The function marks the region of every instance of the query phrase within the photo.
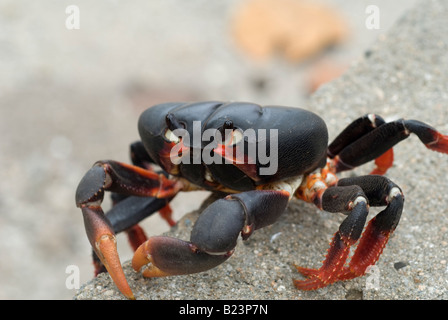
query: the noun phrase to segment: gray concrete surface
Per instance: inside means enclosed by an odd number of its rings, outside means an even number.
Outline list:
[[[401,221],[375,269],[367,276],[351,281],[336,284],[316,292],[301,292],[294,289],[291,279],[300,277],[292,268],[293,263],[304,266],[318,267],[328,247],[328,242],[341,221],[342,216],[319,211],[310,205],[294,200],[286,212],[276,224],[258,231],[246,242],[239,242],[234,255],[227,262],[212,270],[197,275],[154,279],[145,279],[130,268],[129,262],[124,263],[126,272],[137,299],[448,299],[448,237],[448,201],[445,191],[448,186],[448,156],[429,151],[413,136],[395,148],[396,162],[387,175],[402,187],[406,197],[405,207]],[[427,122],[444,132],[448,132],[448,77],[448,28],[446,21],[448,1],[425,1],[402,16],[388,33],[383,35],[372,45],[363,58],[357,60],[343,76],[319,90],[309,101],[308,107],[322,115],[328,123],[332,137],[353,119],[367,112],[375,112],[389,119],[400,117],[412,118]],[[105,275],[85,284],[75,296],[76,299],[121,299],[109,277]],[[181,219],[178,226],[167,234],[187,239],[192,225],[197,216],[195,212]],[[366,166],[355,170],[355,174],[367,173],[372,167]],[[379,211],[372,209],[372,216]]]
[[[322,0],[338,9],[350,25],[351,35],[347,42],[318,58],[294,66],[275,58],[262,65],[253,63],[236,48],[229,34],[229,21],[238,1],[175,0],[155,1],[136,0],[126,5],[115,1],[75,1],[80,10],[80,30],[66,30],[66,9],[73,1],[0,0],[0,196],[0,299],[71,299],[78,292],[67,283],[67,266],[78,267],[81,285],[93,278],[89,244],[86,238],[80,211],[74,207],[74,192],[81,177],[95,160],[109,158],[128,162],[128,144],[137,138],[136,121],[143,108],[162,101],[216,99],[249,101],[309,107],[322,115],[328,123],[332,137],[354,118],[368,111],[374,111],[392,118],[402,116],[424,120],[447,132],[446,119],[446,31],[438,7],[446,11],[444,2],[431,2],[400,22],[391,35],[385,35],[390,26],[417,1],[375,0],[380,12],[380,30],[368,30],[365,26],[367,1],[351,0]],[[389,285],[390,278],[401,282],[396,291],[390,291],[388,297],[397,298],[415,297],[446,298],[446,200],[441,190],[446,189],[445,157],[426,151],[414,137],[399,146],[395,168],[388,174],[403,187],[407,196],[405,215],[381,265],[381,285]],[[226,294],[238,291],[241,286],[257,294],[281,293],[283,298],[332,298],[357,297],[366,279],[336,286],[337,295],[322,291],[314,295],[301,295],[291,290],[292,262],[315,267],[321,261],[328,241],[340,221],[337,216],[320,212],[302,203],[292,203],[291,210],[276,226],[256,234],[246,245],[240,244],[233,258],[222,267],[226,274],[222,279],[212,272],[190,277],[153,280],[148,281],[133,273],[129,275],[153,292],[165,291],[158,297],[182,298],[183,285],[173,281],[196,281],[198,292],[219,294],[211,291],[214,280],[226,281]],[[333,85],[324,88],[310,100],[305,91],[307,74],[319,58],[331,58],[343,64],[354,62],[350,72]],[[208,193],[178,195],[173,204],[176,218],[197,209]],[[113,285],[88,283],[77,298],[88,298],[98,290],[98,297],[117,298]],[[169,229],[156,215],[142,224],[149,234],[159,234]],[[120,252],[124,262],[132,256],[124,237],[119,236]],[[261,268],[259,273],[245,267],[245,260],[252,257]],[[258,242],[261,247],[256,254],[244,255],[244,247],[253,251]],[[396,272],[391,265],[401,261],[409,265]],[[364,62],[362,54],[371,47],[373,54]],[[268,260],[277,260],[273,275]],[[372,297],[376,292],[365,291],[364,298]],[[280,235],[271,243],[271,236],[281,231]],[[286,239],[295,240],[289,249]],[[260,90],[259,81],[267,84]]]

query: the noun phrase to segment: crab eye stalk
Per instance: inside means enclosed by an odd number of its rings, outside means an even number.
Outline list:
[[[165,118],[166,124],[169,130],[174,131],[175,129],[184,128],[186,127],[180,122],[178,120],[172,113],[168,113]]]
[[[223,127],[222,125],[223,130],[228,129],[233,129],[234,127],[233,122],[230,120],[226,120],[223,125]]]
[[[218,128],[217,131],[216,137],[217,141],[223,142],[227,141],[229,137],[228,136],[230,131],[234,129],[233,122],[230,120],[226,120],[221,127]]]

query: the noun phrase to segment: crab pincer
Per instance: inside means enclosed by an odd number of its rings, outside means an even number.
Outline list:
[[[132,263],[133,268],[138,271],[145,267],[142,273],[146,277],[155,277],[190,274],[205,271],[215,267],[227,260],[233,253],[240,235],[246,240],[254,230],[273,223],[284,210],[288,202],[288,193],[283,191],[259,191],[251,191],[229,196],[215,201],[202,212],[192,229],[190,241],[186,241],[166,236],[151,237],[136,250]]]
[[[199,250],[196,246],[189,242],[174,238],[165,236],[156,236],[150,238],[137,249],[132,260],[132,267],[137,271],[142,271],[143,276],[148,277],[161,277],[175,275],[180,275],[196,273],[211,269],[227,260],[230,256],[231,252],[218,255],[211,255]]]
[[[77,206],[80,207],[83,215],[86,233],[90,243],[96,255],[108,272],[120,291],[129,299],[134,299],[134,296],[126,280],[118,254],[114,227],[108,218],[104,213],[101,206],[104,196],[105,190],[116,191],[138,195],[142,195],[161,197],[168,197],[177,192],[175,185],[167,180],[163,176],[147,170],[113,161],[102,161],[95,164],[84,176],[78,186],[75,197]]]
[[[89,240],[94,251],[106,269],[119,290],[129,299],[134,299],[134,296],[128,284],[124,274],[118,254],[115,234],[110,224],[106,218],[100,206],[91,206],[81,206],[85,224],[86,232]]]

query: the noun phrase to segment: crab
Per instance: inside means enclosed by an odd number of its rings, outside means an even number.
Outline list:
[[[393,146],[414,133],[429,150],[448,153],[448,136],[420,121],[403,119],[387,122],[379,115],[367,114],[355,120],[329,144],[326,124],[317,114],[304,109],[293,107],[265,106],[244,102],[205,101],[162,103],[149,108],[140,115],[138,127],[141,140],[131,145],[131,164],[109,160],[97,161],[81,180],[76,191],[76,204],[82,211],[87,236],[93,249],[96,274],[107,271],[122,294],[131,300],[135,298],[123,272],[118,253],[115,234],[126,231],[134,250],[132,267],[146,277],[157,277],[198,273],[214,268],[229,259],[236,247],[238,238],[247,239],[256,230],[274,223],[294,198],[303,200],[323,210],[347,215],[333,236],[322,266],[318,269],[295,267],[306,278],[292,281],[296,288],[302,290],[316,290],[338,281],[348,280],[364,275],[368,267],[376,263],[399,222],[405,198],[402,189],[384,175],[393,163]],[[158,210],[170,225],[174,225],[169,202],[181,191],[205,190],[223,195],[205,209],[194,224],[189,241],[166,236],[147,237],[138,223]],[[344,178],[337,178],[339,172],[353,169],[373,160],[376,166],[369,175]],[[106,191],[111,192],[114,205],[105,215],[101,206]],[[370,205],[385,207],[367,223]],[[357,247],[349,260],[350,248],[356,243]]]

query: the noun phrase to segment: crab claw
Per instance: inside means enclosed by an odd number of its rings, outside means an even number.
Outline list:
[[[81,208],[83,215],[88,237],[93,249],[107,270],[109,274],[119,290],[129,299],[135,299],[131,289],[128,284],[123,271],[118,254],[115,236],[110,224],[105,218],[100,206],[85,206]]]
[[[196,246],[189,242],[174,238],[165,236],[156,236],[151,238],[140,246],[136,251],[133,258],[132,263],[134,270],[139,271],[145,266],[145,268],[142,273],[146,277],[160,277],[174,275],[182,275],[196,273],[211,269],[227,260],[234,251],[217,254],[209,254],[199,250]]]

